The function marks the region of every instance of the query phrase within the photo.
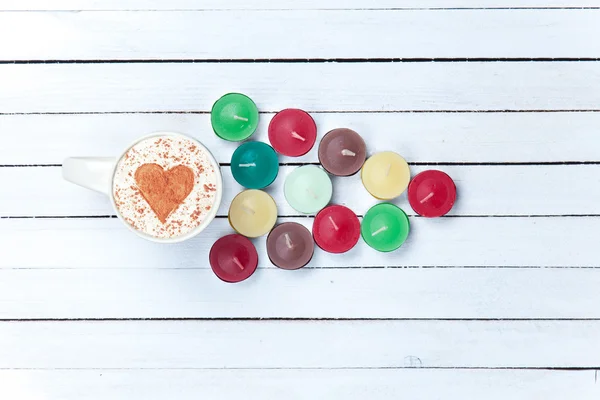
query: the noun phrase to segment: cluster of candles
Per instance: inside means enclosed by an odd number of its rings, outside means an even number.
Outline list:
[[[211,248],[209,259],[212,269],[219,278],[227,282],[240,282],[253,274],[258,264],[258,253],[250,239],[268,234],[266,246],[269,259],[277,267],[289,270],[299,269],[308,264],[313,255],[315,242],[324,252],[343,253],[353,248],[361,237],[370,247],[383,252],[393,251],[400,247],[408,237],[410,227],[408,217],[402,209],[389,202],[379,203],[368,210],[361,222],[353,211],[343,205],[329,205],[332,197],[333,187],[329,174],[336,176],[351,176],[360,171],[362,183],[370,194],[380,200],[390,200],[400,196],[408,187],[408,200],[414,211],[423,217],[439,217],[449,212],[455,202],[456,190],[453,180],[446,173],[436,170],[428,170],[420,173],[411,180],[409,166],[401,156],[392,151],[378,152],[367,158],[366,145],[361,136],[353,130],[342,128],[329,131],[320,142],[318,152],[320,166],[308,165],[298,167],[287,176],[284,185],[284,197],[291,207],[303,214],[316,214],[311,232],[301,224],[289,222],[275,226],[277,218],[277,207],[273,198],[262,190],[277,178],[279,167],[278,153],[286,156],[297,157],[308,153],[316,142],[317,128],[313,118],[307,112],[297,109],[286,109],[273,116],[268,128],[269,144],[247,140],[236,149],[231,160],[231,169],[234,179],[247,189],[237,195],[231,203],[228,216],[230,225],[237,233],[221,237]],[[212,108],[211,121],[214,132],[221,138],[230,141],[244,141],[256,131],[259,113],[255,103],[243,94],[229,93],[219,99]]]

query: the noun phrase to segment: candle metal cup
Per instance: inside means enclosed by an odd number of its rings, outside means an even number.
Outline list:
[[[358,172],[364,164],[366,157],[366,146],[364,141],[360,135],[351,129],[343,128],[339,128],[330,131],[324,136],[320,143],[318,152],[319,160],[324,169],[333,175],[340,176],[351,176]]]
[[[266,245],[268,256],[272,263],[281,269],[292,270],[298,269],[304,267],[312,258],[314,251],[314,243],[313,238],[309,230],[302,225],[294,222],[288,222],[277,226],[268,234]]]

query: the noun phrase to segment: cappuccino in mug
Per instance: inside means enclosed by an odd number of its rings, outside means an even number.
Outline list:
[[[176,239],[190,234],[206,220],[214,218],[220,197],[221,176],[212,155],[196,141],[182,135],[165,134],[149,137],[141,140],[128,149],[117,163],[112,180],[112,197],[119,216],[133,229],[139,233],[158,239]]]

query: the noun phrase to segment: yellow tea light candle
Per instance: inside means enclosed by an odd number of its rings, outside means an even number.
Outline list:
[[[361,171],[361,177],[363,184],[369,193],[379,200],[389,200],[397,197],[405,191],[410,181],[410,172],[408,164],[399,154],[389,151],[374,154],[366,160]]]
[[[259,237],[267,233],[274,227],[277,217],[277,208],[274,199],[264,191],[252,189],[243,191],[234,198],[230,206],[228,215],[229,223],[235,231],[244,236],[251,238]]]

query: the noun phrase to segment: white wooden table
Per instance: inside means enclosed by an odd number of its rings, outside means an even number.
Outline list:
[[[597,372],[600,364],[600,0],[278,0],[191,1],[126,0],[84,1],[2,0],[0,4],[0,382],[0,400],[165,399],[599,399]],[[352,127],[365,137],[370,152],[392,149],[407,157],[413,172],[439,167],[455,178],[460,198],[449,216],[433,220],[415,217],[404,195],[396,203],[410,213],[411,237],[399,251],[381,255],[362,243],[345,255],[336,256],[317,251],[311,265],[299,271],[281,271],[267,262],[264,237],[255,241],[261,260],[258,272],[243,284],[227,285],[215,278],[206,261],[209,248],[218,237],[231,232],[226,219],[228,204],[240,188],[232,179],[228,164],[235,145],[217,139],[210,129],[209,109],[217,97],[232,90],[246,93],[256,101],[262,113],[256,139],[266,140],[266,127],[277,109],[300,107],[314,114],[321,135],[335,127]],[[64,157],[76,155],[116,156],[133,139],[158,129],[189,133],[209,146],[222,164],[227,190],[218,216],[206,233],[182,245],[156,245],[130,234],[114,216],[106,198],[62,181],[60,167]],[[362,214],[375,202],[355,177],[334,180],[334,200]],[[315,150],[300,159],[283,159],[279,177],[269,191],[280,205],[280,221],[297,221],[310,227],[313,219],[299,216],[283,200],[282,183],[295,164],[317,162]]]

